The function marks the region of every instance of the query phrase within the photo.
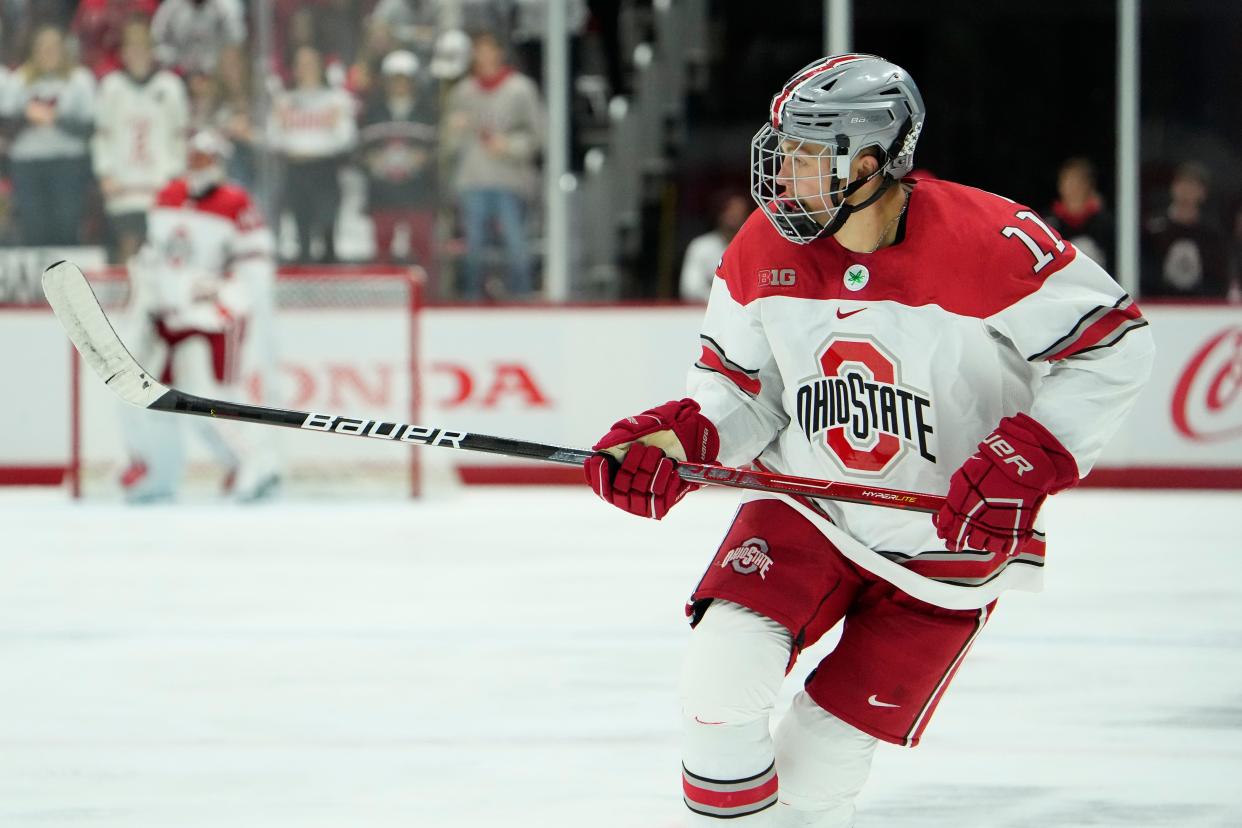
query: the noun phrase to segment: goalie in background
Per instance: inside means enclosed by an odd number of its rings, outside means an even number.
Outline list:
[[[201,131],[189,139],[187,174],[166,185],[148,217],[148,240],[129,264],[131,287],[129,340],[137,358],[164,382],[192,394],[219,399],[242,399],[240,370],[243,342],[251,342],[270,361],[272,295],[274,287],[273,237],[244,187],[225,180],[224,165],[230,149],[227,141],[214,131]],[[272,496],[280,481],[270,442],[254,438],[244,425],[201,418],[178,419],[127,408],[121,422],[131,461],[120,480],[127,500],[138,504],[175,499],[184,475],[186,458],[182,427],[192,428],[224,472],[223,494],[244,502]]]

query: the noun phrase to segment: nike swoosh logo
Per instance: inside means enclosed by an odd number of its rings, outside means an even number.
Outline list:
[[[876,694],[872,694],[868,699],[868,703],[872,706],[890,708],[898,708],[900,705],[883,702],[878,700]]]
[[[851,311],[843,313],[839,307],[836,311],[836,315],[838,319],[845,319],[851,316],[866,310],[866,308],[861,308]]]

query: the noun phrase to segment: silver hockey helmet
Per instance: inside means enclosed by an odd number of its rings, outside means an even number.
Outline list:
[[[754,135],[751,145],[751,195],[785,239],[802,245],[838,231],[850,214],[873,203],[893,182],[912,171],[914,148],[923,127],[925,110],[921,94],[904,69],[882,58],[864,53],[828,56],[806,66],[789,79],[771,101],[767,123]],[[880,167],[872,176],[849,182],[851,164],[861,151],[875,147],[879,152]],[[881,186],[864,203],[848,205],[844,200],[876,175],[884,177]]]

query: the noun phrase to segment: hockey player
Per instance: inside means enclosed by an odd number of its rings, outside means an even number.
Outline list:
[[[907,179],[925,116],[921,95],[905,70],[876,56],[847,54],[817,60],[793,76],[773,98],[766,122],[752,140],[752,191],[758,207],[729,245],[719,266],[702,327],[702,354],[690,374],[689,396],[619,421],[599,442],[584,471],[599,497],[629,512],[659,519],[692,488],[675,474],[675,460],[733,465],[948,495],[938,515],[756,493],[748,494],[686,609],[694,627],[682,677],[684,792],[693,825],[848,827],[878,741],[914,747],[1003,589],[1038,589],[1044,563],[1044,534],[1037,516],[1047,496],[1073,486],[1088,472],[1149,375],[1153,346],[1141,312],[1106,272],[1059,237],[1034,212],[1005,198],[947,181]],[[843,620],[843,638],[810,676],[772,737],[768,722],[781,681],[799,653]]]
[[[267,325],[274,275],[272,236],[246,190],[223,178],[228,143],[216,132],[200,131],[190,138],[186,176],[170,182],[161,192],[148,218],[148,241],[130,263],[131,317],[138,330],[131,335],[143,353],[139,361],[163,354],[160,380],[189,392],[218,399],[240,399],[239,374],[242,342],[251,337],[247,324],[258,315],[261,325]],[[183,472],[184,456],[178,421],[139,412],[124,423],[134,462],[121,478],[128,499],[139,503],[174,498]],[[225,490],[238,500],[256,500],[271,494],[278,482],[273,454],[263,442],[249,439],[245,426],[192,417],[190,423],[225,472]]]

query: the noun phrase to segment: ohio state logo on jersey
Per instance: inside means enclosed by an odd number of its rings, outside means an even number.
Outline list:
[[[173,267],[184,267],[192,261],[193,255],[193,247],[188,228],[183,225],[177,225],[163,240],[161,251],[166,262]]]
[[[934,431],[931,414],[932,403],[926,394],[901,382],[899,362],[871,338],[834,336],[826,341],[816,359],[823,368],[824,376],[805,381],[798,386],[796,396],[798,423],[810,443],[820,444],[839,465],[852,472],[878,475],[888,470],[907,449],[914,449],[929,462],[937,461],[929,446],[929,440]]]

